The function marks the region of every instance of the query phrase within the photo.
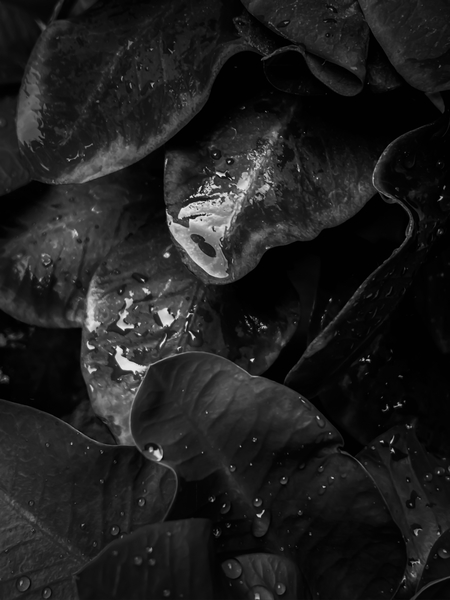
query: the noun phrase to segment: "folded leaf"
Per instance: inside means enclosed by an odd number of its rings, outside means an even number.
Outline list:
[[[172,149],[167,152],[165,175],[165,192],[169,227],[187,265],[199,278],[208,283],[226,283],[238,279],[253,269],[269,247],[313,239],[325,228],[336,226],[356,214],[375,193],[370,179],[380,148],[376,140],[368,140],[308,114],[298,99],[273,93],[265,95],[232,113],[192,149]]]
[[[215,566],[212,544],[211,523],[203,519],[190,519],[181,521],[170,521],[142,527],[122,540],[112,543],[97,557],[83,568],[75,577],[80,600],[148,600],[170,598],[182,598],[200,600],[211,600],[216,597],[213,586]]]
[[[237,0],[197,0],[194,4],[185,0],[175,0],[169,3],[164,0],[101,0],[79,17],[54,21],[43,33],[34,49],[25,73],[19,98],[18,117],[18,136],[22,151],[30,163],[34,178],[49,183],[84,182],[130,165],[162,145],[188,122],[202,108],[208,97],[213,82],[225,61],[235,53],[251,49],[237,32],[232,20],[241,6]]]
[[[446,168],[450,154],[449,115],[445,114],[437,121],[404,134],[390,144],[380,157],[374,170],[373,179],[376,189],[390,202],[397,202],[407,211],[409,222],[404,242],[360,286],[338,315],[309,346],[297,364],[288,375],[284,383],[308,396],[316,394],[326,382],[323,375],[336,376],[358,356],[397,305],[410,285],[414,275],[437,238],[448,230],[448,216],[450,209],[450,196],[447,190],[450,186],[450,173]]]
[[[370,28],[393,65],[404,79],[413,87],[429,93],[450,89],[450,7],[445,0],[422,0],[412,3],[407,0],[358,0]]]
[[[273,267],[269,264],[260,272],[241,282],[228,286],[206,286],[188,271],[181,261],[168,233],[163,214],[114,248],[93,277],[87,297],[88,313],[84,328],[81,357],[83,371],[95,412],[107,423],[120,443],[130,443],[129,416],[133,399],[149,365],[162,358],[193,349],[215,353],[229,358],[253,374],[262,373],[271,365],[295,331],[298,320],[299,305],[295,292],[277,265]]]
[[[309,402],[291,390],[269,380],[252,376],[223,358],[202,353],[187,353],[160,361],[151,366],[137,394],[131,413],[131,430],[136,443],[144,455],[174,469],[180,478],[181,491],[173,508],[172,519],[187,515],[210,518],[216,523],[213,530],[219,552],[235,555],[246,551],[275,553],[293,559],[304,576],[313,597],[336,598],[380,598],[394,593],[403,573],[405,557],[400,536],[373,481],[353,458],[337,450],[342,441],[340,435]],[[342,555],[345,555],[345,577],[342,573]]]
[[[8,193],[24,185],[30,181],[30,176],[27,168],[26,168],[19,152],[15,123],[15,115],[17,98],[13,96],[7,96],[0,100],[0,196]],[[1,5],[0,3],[0,21],[1,19]]]
[[[85,298],[90,279],[99,263],[112,247],[138,228],[154,209],[156,198],[160,193],[160,183],[146,173],[145,168],[137,166],[95,181],[80,185],[46,186],[35,184],[24,189],[11,198],[4,210],[0,235],[0,308],[18,319],[33,325],[45,327],[80,327],[85,315]]]
[[[144,525],[161,520],[166,514],[175,493],[175,480],[170,472],[147,460],[135,449],[100,444],[86,437],[54,417],[21,405],[0,401],[1,426],[0,449],[0,550],[2,558],[0,565],[0,597],[5,600],[22,597],[38,599],[51,597],[77,600],[72,575],[119,535],[128,533]]]

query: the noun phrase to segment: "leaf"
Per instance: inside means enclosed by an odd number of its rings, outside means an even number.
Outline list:
[[[444,578],[446,579],[429,584],[421,589],[411,600],[441,600],[449,597],[450,591],[450,582],[449,578]]]
[[[427,562],[420,581],[420,588],[423,588],[431,583],[450,578],[450,565],[447,559],[450,558],[450,531],[448,528],[443,534],[438,537],[429,554]]]
[[[253,374],[264,372],[276,359],[280,351],[295,332],[299,314],[299,304],[295,292],[277,265],[268,264],[260,271],[241,283],[223,287],[204,285],[185,268],[169,236],[163,215],[153,220],[113,249],[92,279],[87,298],[88,311],[83,333],[81,357],[83,372],[94,410],[109,426],[120,443],[132,443],[129,427],[129,414],[136,391],[149,365],[162,358],[193,349],[226,356]]]
[[[424,569],[430,557],[430,552],[437,552],[439,558],[450,556],[450,545],[446,548],[448,537],[433,551],[434,546],[443,532],[450,528],[450,478],[447,458],[439,459],[427,452],[418,440],[413,426],[408,424],[392,428],[377,438],[357,456],[374,479],[388,505],[393,518],[401,529],[407,545],[408,565],[405,572],[406,580],[403,590],[405,597],[410,597],[422,584],[421,578],[425,577],[427,584],[429,580]],[[436,566],[437,578],[443,577]],[[449,566],[444,568],[448,572]]]
[[[365,280],[333,321],[310,344],[303,355],[287,376],[285,384],[308,396],[315,395],[331,377],[336,377],[359,355],[401,300],[419,267],[423,262],[436,239],[448,230],[449,196],[446,190],[450,183],[448,171],[445,167],[450,151],[450,137],[448,133],[449,115],[445,114],[435,122],[405,133],[389,144],[379,159],[374,171],[373,180],[376,189],[390,202],[399,203],[407,211],[409,223],[403,243]],[[328,379],[322,377],[325,372]]]
[[[371,91],[375,93],[382,93],[395,90],[405,85],[405,83],[389,61],[376,39],[372,36],[370,39],[369,50],[367,61],[367,83]]]
[[[0,101],[0,196],[24,185],[30,181],[30,176],[28,170],[24,165],[19,152],[15,123],[16,97],[12,96],[5,96]],[[2,7],[0,3],[0,22]]]
[[[76,600],[77,596],[70,576],[118,536],[164,518],[175,491],[175,482],[172,474],[143,458],[136,449],[100,444],[86,437],[52,416],[21,405],[0,401],[1,424],[0,451],[0,500],[1,506],[0,529],[0,549],[3,559],[0,565],[0,596],[5,600],[22,597],[22,592],[27,592],[26,597],[34,599],[49,597]]]
[[[232,113],[192,149],[172,149],[167,152],[165,175],[165,194],[170,231],[182,254],[183,259],[191,270],[206,283],[227,283],[243,276],[254,268],[269,247],[313,239],[325,228],[336,226],[357,213],[375,192],[371,182],[372,171],[378,155],[378,143],[346,131],[308,114],[297,98],[273,93],[262,96],[248,104],[245,108]]]
[[[212,579],[215,570],[210,521],[203,519],[189,519],[181,521],[170,521],[142,527],[124,539],[111,544],[97,557],[83,568],[76,576],[79,600],[148,600],[170,598],[189,598],[197,600],[211,600],[217,597],[214,593]]]
[[[318,79],[338,93],[349,96],[359,93],[362,89],[366,74],[365,67],[369,38],[369,29],[358,4],[357,0],[335,0],[329,3],[306,0],[294,3],[281,0],[274,2],[270,0],[241,0],[245,7],[258,19],[272,30],[298,45],[298,49],[304,56],[310,70]]]
[[[144,167],[136,166],[128,170],[91,182],[79,185],[47,186],[36,184],[25,189],[12,198],[4,210],[0,235],[0,308],[18,319],[33,325],[48,327],[80,327],[85,317],[85,298],[90,279],[99,263],[112,247],[138,228],[154,210],[155,198],[160,192],[160,184],[146,172]]]
[[[40,37],[29,61],[20,92],[18,111],[18,135],[21,149],[31,165],[34,179],[51,183],[80,183],[112,172],[134,163],[162,145],[196,115],[206,102],[213,82],[225,61],[238,52],[251,49],[239,35],[231,19],[239,12],[240,3],[235,0],[199,0],[193,4],[185,0],[166,1],[124,0],[100,0],[89,10],[76,18],[54,21]]]
[[[326,598],[380,598],[394,591],[403,573],[405,558],[400,536],[372,480],[353,458],[337,450],[343,442],[339,434],[308,401],[284,386],[262,378],[251,376],[232,363],[220,357],[201,353],[187,353],[160,361],[151,366],[136,396],[131,415],[131,430],[137,445],[144,454],[175,470],[180,480],[181,490],[170,518],[182,518],[186,515],[213,519],[218,553],[226,553],[226,557],[251,551],[275,553],[293,560],[305,578],[313,597],[320,595]],[[346,572],[342,577],[342,558],[344,554]]]
[[[413,3],[403,0],[395,2],[388,0],[358,0],[369,27],[393,65],[404,79],[415,88],[430,93],[449,89],[450,81],[450,7],[445,0],[423,0]]]

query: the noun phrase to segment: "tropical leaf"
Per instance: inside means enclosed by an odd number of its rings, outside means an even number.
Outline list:
[[[15,115],[17,98],[13,96],[5,96],[0,101],[0,196],[8,193],[24,185],[30,181],[30,176],[28,171],[24,164],[19,152],[15,123]]]

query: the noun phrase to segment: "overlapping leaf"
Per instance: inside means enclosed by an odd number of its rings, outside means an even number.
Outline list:
[[[22,186],[29,182],[30,178],[28,170],[25,166],[19,152],[17,137],[16,133],[15,118],[16,104],[17,100],[15,96],[6,96],[0,100],[0,196],[8,193],[13,190]]]
[[[17,193],[10,200],[4,210],[0,235],[0,308],[18,319],[28,323],[45,327],[69,327],[80,326],[84,318],[87,287],[95,269],[111,248],[140,226],[154,209],[156,199],[161,193],[159,181],[149,175],[139,164],[127,170],[83,185],[46,186],[35,184]]]
[[[84,182],[127,166],[158,148],[186,124],[205,104],[215,77],[226,60],[236,53],[250,48],[237,32],[232,19],[241,9],[239,0],[199,0],[194,4],[185,0],[164,1],[126,0],[101,0],[81,16],[53,22],[43,33],[34,49],[23,80],[18,107],[18,135],[21,148],[31,165],[34,177],[49,183]]]
[[[169,228],[189,268],[205,282],[225,283],[238,279],[253,269],[268,248],[300,240],[305,241],[315,237],[325,228],[336,226],[356,214],[375,192],[371,182],[372,173],[380,148],[377,142],[348,132],[308,114],[297,98],[275,94],[265,94],[242,109],[232,113],[204,139],[192,149],[173,149],[168,151],[165,173],[165,191]]]
[[[121,443],[130,443],[128,418],[132,402],[149,364],[167,356],[193,349],[219,354],[232,360],[253,374],[262,373],[271,365],[295,331],[299,316],[299,306],[295,292],[278,267],[266,264],[262,272],[252,274],[247,280],[227,286],[206,286],[190,273],[182,263],[167,231],[164,215],[160,215],[111,251],[106,261],[99,267],[92,280],[87,297],[88,313],[83,331],[82,354],[82,367],[94,409],[109,426]]]
[[[372,480],[353,458],[337,451],[342,441],[339,434],[310,403],[291,390],[268,380],[251,376],[225,359],[201,353],[191,353],[169,358],[152,365],[136,397],[131,416],[132,433],[138,446],[145,455],[175,469],[183,487],[173,508],[173,519],[188,515],[212,518],[216,523],[214,531],[219,552],[241,553],[247,550],[277,553],[292,558],[303,574],[314,597],[317,593],[326,598],[380,598],[395,591],[403,572],[405,558],[400,536]]]
[[[40,29],[31,14],[24,10],[19,6],[19,2],[5,3],[3,0],[0,4],[0,85],[18,84],[21,80],[29,55],[40,33]]]
[[[0,453],[0,552],[0,596],[5,600],[21,597],[36,599],[53,597],[75,600],[77,596],[71,575],[119,535],[128,533],[144,525],[163,519],[172,501],[175,490],[175,481],[171,472],[148,461],[135,449],[100,444],[86,437],[54,417],[21,405],[0,401],[1,424]]]

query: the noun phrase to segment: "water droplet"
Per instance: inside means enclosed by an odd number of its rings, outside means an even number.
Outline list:
[[[111,535],[116,536],[120,533],[120,530],[119,526],[116,525],[112,525],[110,531]]]
[[[263,502],[261,498],[255,498],[253,501],[253,506],[258,507],[260,507],[261,506]]]
[[[275,590],[277,595],[283,595],[286,591],[286,585],[282,583],[276,583]]]
[[[331,485],[334,483],[335,479],[335,477],[333,476],[329,476],[328,479],[328,484]]]
[[[326,491],[327,490],[327,486],[325,485],[321,485],[323,486],[320,486],[318,493],[319,495],[323,495]]]
[[[28,577],[24,576],[23,576],[16,580],[16,587],[19,592],[25,592],[29,589],[31,585],[31,581]]]
[[[428,482],[432,481],[433,476],[432,475],[431,473],[426,473],[424,477],[424,481]]]
[[[434,473],[438,476],[443,476],[445,473],[445,469],[441,467],[437,467],[436,469],[435,467]]]
[[[146,502],[145,498],[139,498],[137,502],[138,506],[142,508],[143,507],[145,506]]]
[[[235,579],[239,578],[242,573],[242,566],[236,559],[230,559],[222,563],[222,569],[226,576],[231,579]]]
[[[220,511],[221,514],[226,514],[230,511],[231,507],[231,503],[229,501],[225,501],[221,506]]]
[[[86,527],[86,524],[85,523],[82,523],[81,522],[80,527],[83,531]]]
[[[42,253],[41,256],[41,262],[43,266],[47,268],[47,267],[51,266],[52,262],[53,262],[51,257],[50,255],[46,253]]]
[[[230,472],[232,472],[232,473],[236,471],[236,466],[234,465],[230,465],[229,468]]]
[[[253,443],[256,443],[258,438],[257,437],[253,437],[252,440]]]
[[[439,548],[441,549],[438,549],[437,553],[440,558],[446,559],[450,558],[450,553],[447,549],[443,548]]]
[[[226,160],[226,164],[228,165],[232,165],[234,163],[234,159],[232,158],[227,158]]]
[[[145,283],[148,281],[148,277],[140,273],[134,272],[131,276],[133,279],[139,283]]]
[[[219,527],[214,527],[212,531],[214,537],[219,538],[221,536],[222,532],[221,528]]]
[[[211,158],[215,160],[219,160],[220,159],[222,155],[221,151],[215,148],[213,148],[212,150],[211,148],[210,154]]]
[[[166,589],[164,590],[163,591],[163,596],[165,597],[169,597],[171,592],[169,591],[171,590]]]
[[[322,473],[324,470],[324,466],[322,465],[318,467],[317,471],[320,473]]]
[[[209,496],[208,500],[210,503],[214,503],[216,499],[217,498],[213,495]]]
[[[145,445],[144,450],[147,453],[151,459],[158,462],[162,460],[163,456],[163,451],[162,447],[155,443],[149,443]]]
[[[258,585],[258,586],[253,587],[250,591],[248,595],[249,600],[274,600],[274,597],[272,593],[266,588],[262,586]]]
[[[414,536],[416,536],[417,537],[423,529],[421,525],[416,523],[413,523],[411,526]]]
[[[98,542],[94,540],[92,543],[92,545],[94,548],[98,546]]]
[[[46,599],[45,600],[49,599],[52,595],[52,589],[49,587],[45,587],[42,592],[42,598]]]
[[[280,484],[282,485],[286,485],[288,483],[289,479],[287,476],[284,476],[280,478]]]
[[[151,566],[155,566],[156,564],[156,560],[153,558],[151,558],[148,560],[148,564]]]
[[[302,516],[303,514],[303,510],[299,509],[297,513],[298,516]]]
[[[280,22],[277,25],[278,28],[283,28],[287,27],[290,23],[290,20],[284,20]]]
[[[417,492],[413,490],[410,495],[410,497],[405,503],[406,507],[410,509],[414,509],[416,504],[416,500],[419,499],[421,499]]]
[[[317,424],[320,428],[324,428],[325,426],[325,422],[318,414],[316,417]]]
[[[28,504],[30,507],[34,506],[35,502],[33,500],[29,500],[28,503]]]
[[[270,514],[267,510],[263,510],[257,514],[252,523],[252,534],[256,537],[263,537],[267,532],[269,528],[271,520]]]
[[[139,566],[141,566],[143,563],[143,558],[140,556],[135,556],[133,560],[134,565]]]

